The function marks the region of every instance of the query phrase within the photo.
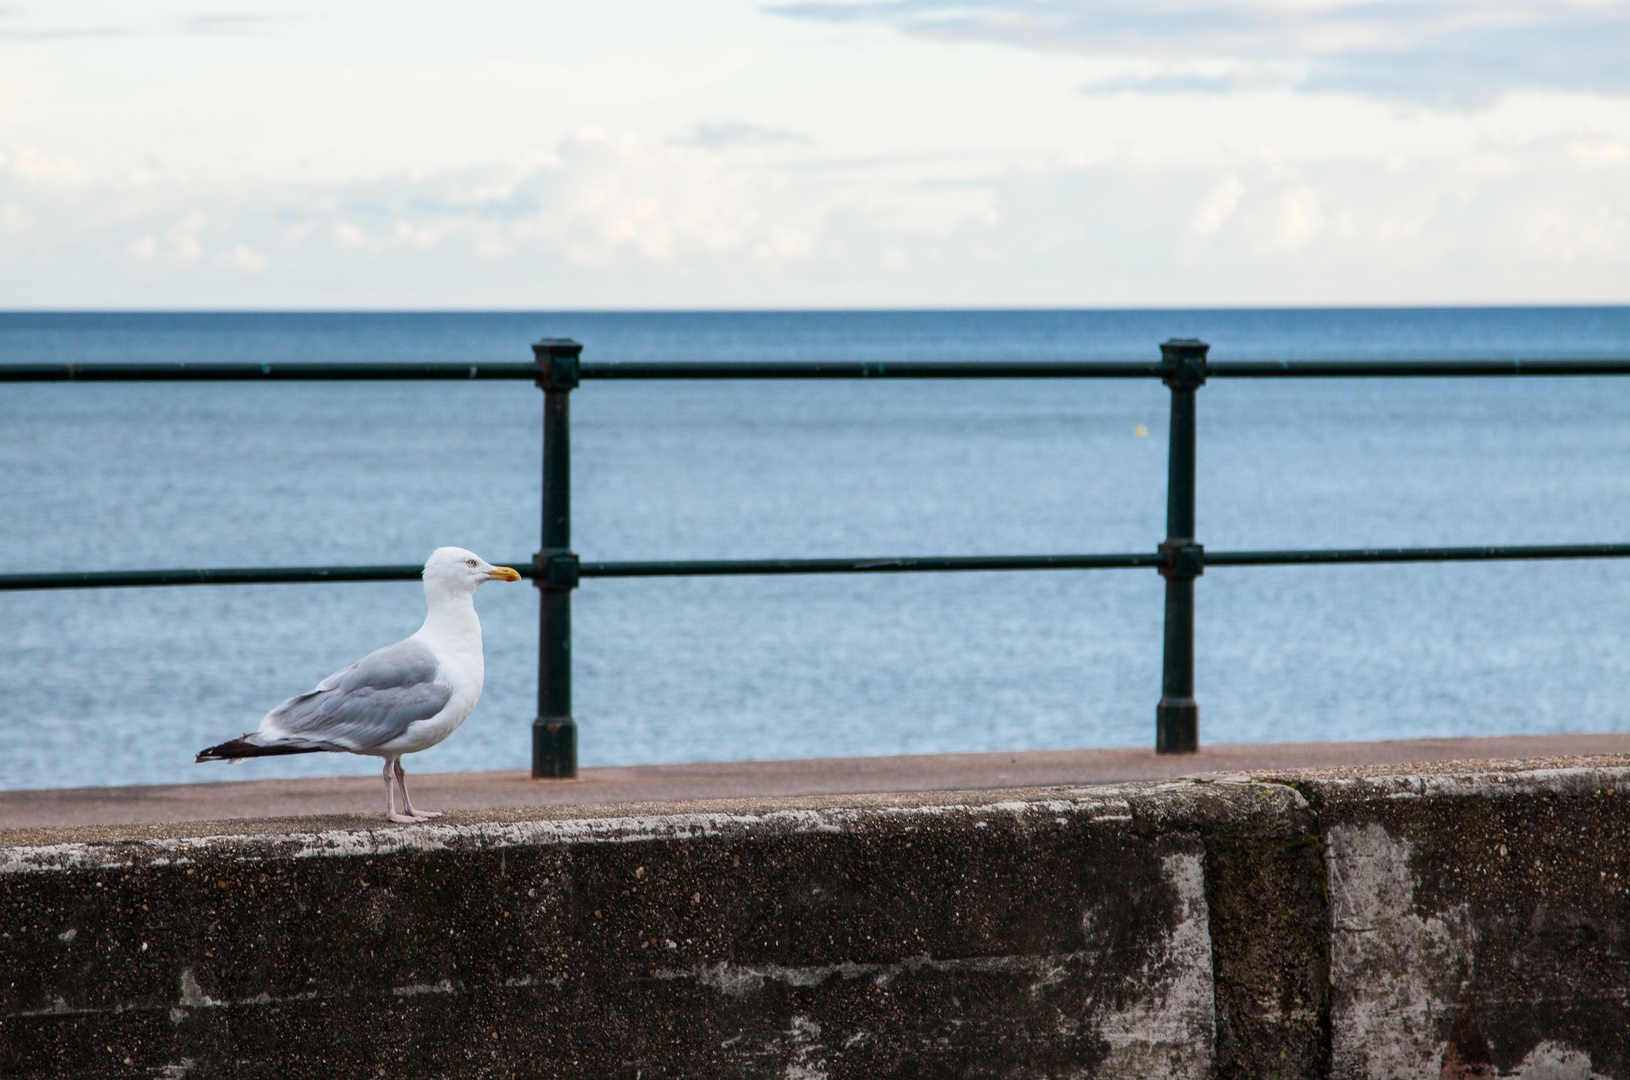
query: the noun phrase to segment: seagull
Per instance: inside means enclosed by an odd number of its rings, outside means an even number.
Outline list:
[[[327,677],[312,690],[287,700],[266,714],[256,731],[199,752],[196,762],[227,760],[235,764],[250,757],[341,751],[384,758],[387,820],[400,823],[420,822],[441,816],[438,812],[416,811],[409,800],[401,756],[431,747],[449,736],[470,715],[482,691],[484,672],[481,629],[473,604],[474,591],[486,580],[519,581],[520,575],[512,568],[493,565],[461,547],[435,549],[424,566],[423,578],[428,610],[423,626],[409,638],[378,650]],[[403,813],[396,812],[395,788],[401,789]]]

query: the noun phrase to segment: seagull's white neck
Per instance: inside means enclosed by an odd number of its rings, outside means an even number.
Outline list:
[[[480,625],[473,603],[473,592],[451,589],[427,582],[425,591],[428,609],[425,621],[415,636],[433,642],[439,651],[454,655],[466,663],[472,662],[479,673],[482,661],[482,638]]]

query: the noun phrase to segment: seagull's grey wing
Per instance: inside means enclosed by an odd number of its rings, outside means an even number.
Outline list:
[[[287,700],[267,714],[252,741],[261,744],[307,745],[334,750],[367,750],[402,735],[413,722],[432,718],[444,708],[453,694],[450,684],[436,680],[438,661],[427,648],[411,639],[380,649],[327,678],[313,691]]]

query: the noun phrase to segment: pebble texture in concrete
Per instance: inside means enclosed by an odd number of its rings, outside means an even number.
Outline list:
[[[355,817],[0,834],[0,1077],[336,1077],[1529,1077],[1627,1076],[1624,843],[1630,770],[1577,764],[1556,768],[1442,766],[1431,772],[1350,771],[1072,789],[824,798],[467,813],[450,823],[388,828]]]

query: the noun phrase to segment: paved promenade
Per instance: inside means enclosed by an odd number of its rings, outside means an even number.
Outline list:
[[[1492,760],[1630,754],[1630,733],[1350,742],[1215,745],[1189,756],[1158,756],[1146,748],[1128,748],[707,763],[584,769],[577,780],[533,782],[524,770],[409,775],[415,805],[440,811],[559,805],[607,804],[808,795],[831,795],[1088,785],[1212,773],[1237,773],[1468,760]],[[382,783],[371,766],[366,774],[312,779],[242,780],[199,784],[0,791],[0,830],[382,812]],[[345,760],[334,765],[354,768],[371,762]]]

